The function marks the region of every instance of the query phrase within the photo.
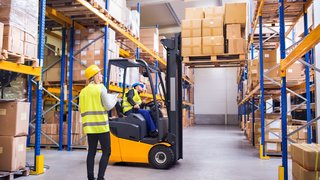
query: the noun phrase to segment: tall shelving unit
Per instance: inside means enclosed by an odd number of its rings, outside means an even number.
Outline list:
[[[253,26],[252,28],[248,45],[251,50],[251,59],[254,59],[253,51],[259,47],[260,79],[259,84],[251,89],[247,92],[241,92],[245,95],[239,102],[239,110],[245,109],[244,113],[246,117],[252,112],[252,124],[254,128],[254,111],[260,109],[261,129],[260,159],[269,159],[265,151],[264,146],[265,139],[264,135],[266,127],[273,123],[265,124],[265,114],[266,96],[280,96],[281,106],[281,115],[273,121],[281,119],[282,158],[282,164],[279,168],[279,176],[283,179],[288,179],[288,149],[288,141],[292,142],[290,136],[307,127],[307,142],[311,143],[312,138],[311,129],[311,124],[319,119],[319,116],[311,120],[311,93],[314,89],[310,85],[310,67],[316,74],[318,70],[312,65],[314,57],[311,52],[315,45],[319,43],[320,39],[320,27],[318,24],[310,31],[308,24],[307,11],[309,7],[314,3],[310,0],[308,1],[286,2],[281,0],[277,3],[266,0],[260,0],[257,5],[255,17],[252,22]],[[293,132],[287,133],[287,114],[299,108],[305,104],[307,111],[307,118],[306,123]],[[302,83],[295,84],[286,79],[286,72],[289,66],[296,62],[298,61],[305,65],[305,79]],[[280,45],[280,56],[281,60],[279,64],[268,71],[264,73],[263,62],[263,50],[268,48],[277,49]],[[293,38],[295,33],[294,29],[300,18],[304,18],[304,38],[297,41]],[[288,112],[287,105],[287,91],[292,95],[302,99],[302,103],[292,108]],[[267,76],[268,73],[275,68],[279,68],[280,76],[280,83]],[[268,37],[263,37],[263,28],[271,30],[271,27],[277,27],[280,31],[274,31],[274,34]],[[258,43],[254,39],[255,31],[259,23],[259,37],[258,46],[253,46]],[[290,47],[286,47],[285,41],[287,37],[294,43]],[[259,104],[258,109],[255,101],[255,96],[260,96]],[[241,88],[244,78],[240,78],[239,85],[239,91],[243,90]],[[246,108],[248,103],[251,103],[251,111]],[[300,94],[303,92],[307,94],[305,98]],[[289,38],[290,32],[292,35],[292,39]],[[272,16],[277,13],[279,16]],[[304,57],[304,60],[299,58]],[[248,71],[245,68],[244,72]],[[245,118],[247,122],[249,120]],[[252,143],[254,144],[254,138]]]
[[[22,65],[8,64],[8,62],[0,61],[1,69],[10,70],[21,73],[29,74],[28,81],[28,99],[32,103],[32,89],[35,82],[31,76],[43,77],[43,73],[55,65],[61,62],[61,80],[59,84],[60,87],[54,86],[43,87],[43,79],[38,78],[39,82],[36,82],[37,86],[36,91],[36,117],[34,121],[30,113],[30,127],[34,128],[35,136],[35,158],[34,162],[35,166],[35,174],[39,174],[43,173],[44,158],[40,151],[41,144],[40,139],[42,134],[57,146],[59,150],[63,150],[63,125],[65,110],[68,114],[68,121],[67,150],[69,151],[76,145],[72,144],[71,135],[71,118],[73,108],[78,106],[75,101],[78,97],[77,95],[83,86],[73,84],[73,62],[78,61],[82,66],[86,66],[76,59],[75,55],[79,54],[83,50],[95,42],[95,40],[89,43],[77,51],[74,51],[74,33],[75,29],[84,29],[93,25],[104,26],[104,35],[96,39],[104,38],[104,58],[103,73],[106,74],[107,70],[108,58],[108,33],[109,27],[116,31],[118,37],[129,39],[132,42],[137,46],[136,52],[130,52],[120,48],[120,55],[123,57],[129,57],[131,53],[136,54],[136,58],[140,58],[140,49],[143,53],[142,58],[151,64],[156,64],[160,69],[165,71],[167,63],[155,53],[142,44],[126,27],[111,16],[108,12],[108,0],[105,7],[101,7],[96,4],[94,0],[76,0],[72,3],[60,2],[57,5],[56,1],[47,0],[42,0],[40,4],[40,13],[39,17],[40,21],[39,38],[39,52],[38,56],[40,66],[44,65],[43,64],[45,43],[44,38],[46,23],[46,17],[51,20],[48,25],[58,25],[61,29],[61,33],[62,47],[60,59],[51,64],[46,68],[41,70],[41,67],[32,67]],[[59,142],[56,142],[40,130],[43,115],[58,106],[60,110],[59,117]],[[51,98],[45,97],[50,100],[55,104],[43,112],[43,91],[47,93]],[[114,85],[110,85],[110,90],[116,92],[122,92],[122,88]],[[69,79],[66,79],[66,66],[69,62]],[[152,98],[152,94],[142,93],[141,96],[147,98]],[[85,15],[85,18],[73,18],[78,14]],[[194,83],[184,77],[184,82],[190,84]],[[57,7],[49,7],[51,3],[56,3]],[[192,106],[190,102],[185,102],[185,106]],[[104,76],[104,85],[108,77]],[[140,4],[138,4],[138,12],[140,12]],[[161,100],[160,94],[156,99]],[[67,54],[67,41],[69,51]],[[30,136],[27,143],[30,144]],[[72,13],[67,11],[73,9]],[[51,32],[46,30],[46,34]],[[70,36],[67,38],[68,31]],[[33,122],[36,122],[34,127]],[[65,108],[67,104],[67,109]]]

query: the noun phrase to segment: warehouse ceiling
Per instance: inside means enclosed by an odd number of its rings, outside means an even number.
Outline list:
[[[218,5],[222,4],[222,0],[127,0],[127,6],[133,9],[137,8],[136,7],[138,2],[140,2],[141,8],[141,27],[148,27],[152,26],[159,25],[160,35],[170,35],[175,32],[179,32],[180,28],[181,20],[184,19],[185,13],[185,8],[192,7],[204,7]]]

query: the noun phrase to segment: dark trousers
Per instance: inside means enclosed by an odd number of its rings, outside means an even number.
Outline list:
[[[98,141],[99,141],[102,150],[102,154],[99,165],[98,178],[98,180],[104,180],[104,177],[105,173],[108,163],[111,152],[110,139],[110,134],[108,131],[107,133],[91,134],[87,134],[88,140],[89,150],[88,148],[87,163],[87,176],[89,180],[94,180],[94,169],[95,157],[97,149]]]

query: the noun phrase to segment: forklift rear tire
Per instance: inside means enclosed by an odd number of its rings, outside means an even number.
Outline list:
[[[154,168],[159,169],[168,169],[173,165],[174,161],[174,154],[173,150],[169,147],[162,145],[156,145],[150,150],[149,155],[149,162]]]

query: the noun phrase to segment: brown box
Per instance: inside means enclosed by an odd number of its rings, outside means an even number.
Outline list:
[[[182,38],[195,37],[201,37],[201,19],[195,19],[191,20],[182,20],[182,30],[181,34]]]
[[[301,166],[306,169],[310,171],[319,171],[320,169],[320,156],[318,156],[318,154],[320,150],[320,145],[318,144],[298,144],[294,143],[292,144],[291,145],[291,152],[292,160],[296,162]]]
[[[25,102],[4,101],[6,102],[0,102],[0,136],[17,136],[28,135],[29,119],[30,103],[26,102]]]
[[[225,6],[225,24],[241,24],[242,27],[245,27],[246,25],[246,17],[247,19],[246,12],[246,3],[226,3]]]
[[[234,39],[230,39],[226,40],[228,41],[228,53],[231,54],[241,54],[245,53],[246,49],[246,43],[245,39],[241,38],[232,38]]]
[[[194,38],[182,38],[182,56],[199,55],[201,55],[202,49],[201,37],[196,37]]]
[[[185,19],[203,19],[204,17],[204,9],[202,8],[186,8],[185,11]]]
[[[58,111],[50,111],[48,112],[44,115],[44,117],[45,123],[50,124],[59,124],[60,118],[60,112]]]
[[[280,119],[276,120],[272,119],[265,119],[265,125],[269,125],[265,127],[267,128],[265,129],[272,130],[281,130],[281,121]]]
[[[61,69],[60,67],[58,68],[54,67],[49,69],[45,72],[44,76],[44,80],[47,81],[52,81],[52,82],[56,81],[60,81],[61,79]]]
[[[43,124],[46,128],[46,134],[49,135],[55,135],[59,134],[59,125],[57,124]]]
[[[287,128],[288,134],[294,131],[299,127],[297,126],[288,126]],[[296,132],[296,133],[290,136],[289,138],[295,140],[299,139],[298,138],[298,132]]]
[[[263,62],[266,63],[276,63],[277,61],[277,51],[275,50],[263,50]]]
[[[265,133],[265,140],[268,141],[277,142],[281,142],[281,130],[267,130]]]
[[[0,22],[0,51],[2,51],[3,43],[3,38],[4,28],[4,24]]]
[[[210,7],[204,8],[204,13],[205,19],[211,19],[217,17],[224,17],[224,7],[222,6],[212,6],[214,7]]]
[[[227,39],[242,38],[241,33],[241,25],[239,24],[227,24],[226,27],[226,37]]]
[[[206,37],[202,37],[202,54],[205,55],[223,54],[224,52],[224,37],[222,36],[210,36]]]
[[[3,171],[16,171],[25,167],[26,163],[26,137],[24,136],[20,137],[6,136],[0,136],[0,170]]]
[[[307,138],[307,129],[305,128],[299,131],[298,132],[298,139],[302,140],[306,140]]]
[[[318,180],[319,178],[319,172],[315,171],[309,171],[298,164],[297,162],[293,161],[292,162],[292,175],[294,179],[301,180]]]
[[[305,67],[304,66],[303,64],[299,62],[300,63],[295,63],[290,66],[287,70],[286,77],[288,79],[297,80],[301,79],[305,79],[304,72]]]
[[[24,38],[25,34],[24,31],[21,30],[12,26],[9,26],[5,25],[4,28],[3,45],[3,49],[17,53],[23,54],[24,52]]]
[[[203,19],[202,22],[202,36],[223,36],[223,18],[221,17],[215,17],[217,18],[207,19]]]
[[[276,153],[281,152],[281,143],[279,142],[265,142],[265,151],[269,153]]]
[[[81,68],[82,69],[74,69],[73,72],[73,80],[76,81],[85,81],[86,79],[84,72],[85,72],[85,69]]]

